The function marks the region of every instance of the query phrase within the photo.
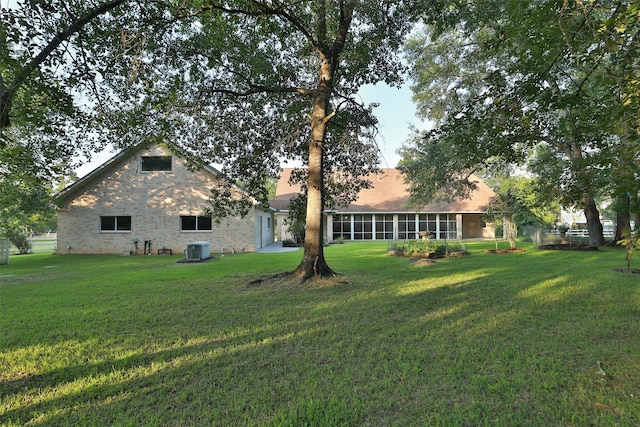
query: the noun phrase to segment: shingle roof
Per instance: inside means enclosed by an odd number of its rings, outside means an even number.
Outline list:
[[[468,199],[454,201],[453,203],[441,202],[427,203],[419,208],[408,208],[409,193],[401,172],[394,168],[382,169],[382,173],[368,177],[374,183],[372,188],[362,190],[359,194],[358,199],[347,207],[340,207],[336,209],[337,212],[354,213],[377,213],[392,212],[396,213],[409,212],[460,213],[483,213],[490,202],[496,195],[491,189],[478,178],[472,175],[472,181],[477,181],[477,188]],[[300,186],[290,186],[288,182],[293,168],[284,168],[281,173],[277,186],[275,199],[271,201],[271,205],[279,210],[288,210],[290,199],[300,193]]]

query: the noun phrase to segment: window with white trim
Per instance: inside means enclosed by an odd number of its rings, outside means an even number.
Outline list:
[[[398,214],[398,240],[409,240],[417,238],[416,227],[416,214]]]
[[[341,214],[343,215],[338,214],[333,216],[333,238],[334,240],[342,238],[346,240],[351,240],[351,215]]]
[[[353,226],[354,230],[353,237],[354,240],[372,240],[373,236],[372,214],[361,215],[357,214],[353,216]]]
[[[457,239],[457,223],[456,214],[439,214],[439,239]]]
[[[429,237],[434,238],[436,237],[437,221],[437,214],[418,214],[418,223],[419,221],[418,230],[420,232],[427,232]]]

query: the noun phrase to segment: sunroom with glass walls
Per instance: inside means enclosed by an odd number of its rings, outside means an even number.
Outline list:
[[[419,213],[385,214],[335,214],[327,215],[327,234],[334,240],[342,239],[347,240],[408,240],[417,239],[425,235],[431,238],[439,240],[453,240],[462,238],[462,214],[445,213],[423,214]]]

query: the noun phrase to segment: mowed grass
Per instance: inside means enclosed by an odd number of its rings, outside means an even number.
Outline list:
[[[624,251],[606,248],[597,252],[539,251],[527,245],[527,252],[497,255],[483,252],[495,246],[491,243],[468,243],[469,257],[442,260],[431,266],[415,267],[411,260],[387,256],[385,243],[350,243],[326,247],[328,264],[345,276],[335,280],[296,285],[286,281],[257,281],[270,275],[295,268],[302,252],[228,255],[203,264],[177,264],[178,256],[56,256],[41,254],[12,257],[10,265],[1,267],[0,277],[0,425],[258,425],[262,426],[407,425],[640,425],[640,276],[610,271],[612,267],[624,267]]]

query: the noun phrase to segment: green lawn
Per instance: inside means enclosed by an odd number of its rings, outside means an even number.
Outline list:
[[[12,257],[10,265],[0,267],[0,425],[248,425],[321,426],[344,425],[607,425],[640,426],[640,276],[612,272],[611,267],[625,267],[624,251],[612,249],[590,252],[539,251],[527,246],[527,252],[497,255],[483,252],[494,243],[468,243],[469,256],[416,268],[411,260],[387,256],[385,243],[350,243],[326,247],[328,265],[346,275],[335,281],[294,286],[286,282],[254,282],[267,275],[295,268],[302,253],[228,255],[202,264],[177,264],[178,256],[56,256],[41,254]]]

